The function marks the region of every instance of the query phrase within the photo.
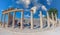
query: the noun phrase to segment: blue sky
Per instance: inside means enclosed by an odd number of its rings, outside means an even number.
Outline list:
[[[34,1],[31,0],[31,2],[28,6],[25,2],[25,4],[22,2],[21,1],[21,0],[20,1],[19,3],[18,1],[20,0],[0,0],[0,17],[1,17],[2,11],[3,10],[5,10],[9,8],[10,7],[19,8],[24,9],[25,12],[24,13],[25,15],[23,16],[28,17],[26,16],[30,17],[30,9],[35,6],[38,6],[41,4],[43,5],[48,9],[52,7],[57,8],[58,12],[58,18],[60,18],[60,13],[59,15],[60,11],[60,6],[59,8],[60,4],[60,1],[59,3],[60,0],[51,0],[47,1],[49,2],[48,5],[46,0],[37,0],[39,1],[35,0],[36,1],[32,0]],[[38,7],[37,8],[37,10],[34,14],[34,18],[38,18],[39,16],[39,12],[42,11],[44,15],[46,15],[45,11]],[[17,13],[16,17],[20,17],[21,13],[17,12],[16,15]],[[16,2],[16,1],[17,1],[18,2]],[[27,9],[27,7],[28,7],[28,8]],[[1,18],[0,18],[0,19],[1,19]]]

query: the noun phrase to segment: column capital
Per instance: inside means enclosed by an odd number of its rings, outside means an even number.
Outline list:
[[[33,10],[29,10],[32,12],[33,12]]]

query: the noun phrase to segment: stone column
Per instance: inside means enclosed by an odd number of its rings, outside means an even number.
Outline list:
[[[9,25],[9,14],[11,13],[8,13],[8,17],[7,28]]]
[[[21,14],[21,29],[23,29],[23,18],[24,12],[23,14],[24,11],[22,9]]]
[[[2,25],[3,14],[1,16],[1,27]]]
[[[13,29],[15,25],[15,18],[16,12],[14,12],[13,17]]]
[[[43,27],[43,23],[42,19],[43,17],[42,16],[42,12],[40,10],[40,27],[41,31]]]
[[[57,15],[55,13],[55,17],[57,23]]]
[[[31,10],[31,20],[30,18],[31,22],[31,29],[33,29],[33,10]]]
[[[55,13],[55,19],[56,23],[55,26],[59,25],[57,23],[57,15]]]
[[[55,29],[55,22],[54,17],[52,12],[52,20],[53,28],[53,32]]]
[[[59,26],[60,24],[60,19],[59,21]]]
[[[4,22],[3,27],[5,27],[6,21],[5,23],[6,14],[4,14]]]
[[[50,28],[50,24],[49,15],[47,11],[47,19],[48,27],[46,28]]]
[[[55,22],[54,21],[54,17],[52,12],[52,17],[53,23],[52,21],[53,25],[54,27]]]

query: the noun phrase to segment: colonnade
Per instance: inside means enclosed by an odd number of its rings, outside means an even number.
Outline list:
[[[24,10],[20,10],[22,11],[18,10],[16,11],[12,10],[14,11],[13,18],[12,28],[14,28],[15,20],[16,12],[19,11],[21,12],[21,22],[20,20],[21,24],[20,28],[23,29],[23,22],[24,14]],[[50,21],[51,22],[53,23],[53,26],[55,26],[55,21],[53,17],[53,13],[52,12],[52,17],[51,21],[50,20],[50,18],[48,12],[46,12],[47,14],[47,19],[48,27],[46,28],[50,28]],[[42,12],[40,12],[40,29],[43,29],[43,19]],[[30,10],[31,14],[30,21],[31,19],[30,23],[31,21],[31,29],[35,28],[33,26],[33,10]],[[10,12],[5,13],[1,14],[4,15],[4,22],[3,26],[5,27],[5,23],[6,15],[5,17],[6,13],[8,16],[8,20],[7,25],[8,27],[9,20],[9,16]],[[56,18],[56,23],[57,21],[57,16],[55,16]],[[0,17],[2,18],[2,16]],[[0,20],[2,21],[2,19]]]

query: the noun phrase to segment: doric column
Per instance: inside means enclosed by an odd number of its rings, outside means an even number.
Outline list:
[[[42,19],[43,17],[42,16],[42,12],[40,10],[40,27],[41,31],[43,27],[43,23]]]
[[[47,18],[48,28],[50,28],[50,24],[49,15],[47,11]]]
[[[14,12],[13,17],[13,29],[15,25],[15,18],[16,12]]]
[[[23,18],[24,14],[23,12],[24,12],[22,9],[21,14],[21,29],[23,29],[23,20],[24,16]]]
[[[5,23],[6,14],[4,14],[4,22],[3,27],[5,27],[6,21]]]
[[[31,20],[30,18],[31,22],[31,29],[33,29],[33,10],[31,10]]]
[[[8,13],[8,17],[7,28],[9,25],[9,14],[11,13]]]

